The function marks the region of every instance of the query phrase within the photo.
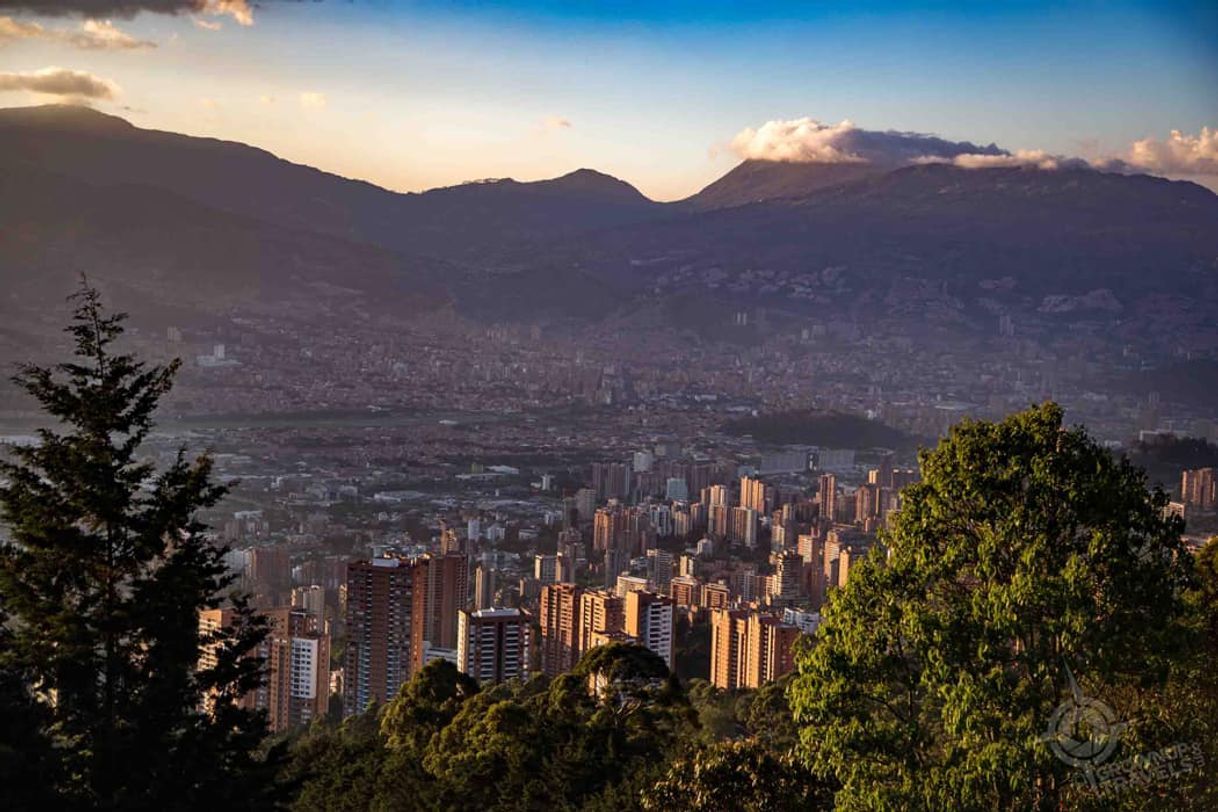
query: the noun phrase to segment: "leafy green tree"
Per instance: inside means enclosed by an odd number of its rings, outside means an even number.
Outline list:
[[[1071,797],[1071,767],[1054,756],[1044,738],[1053,710],[1069,696],[1067,665],[1083,679],[1086,694],[1108,698],[1118,687],[1161,685],[1179,648],[1191,559],[1180,542],[1181,522],[1164,516],[1165,494],[1148,492],[1143,472],[1114,458],[1079,429],[1063,430],[1061,408],[1047,403],[996,423],[967,421],[955,427],[937,449],[921,454],[923,481],[903,491],[901,508],[883,539],[885,547],[872,550],[827,607],[815,648],[800,655],[789,696],[801,729],[802,750],[813,769],[842,783],[835,800],[842,809],[1058,809]]]
[[[642,805],[645,810],[688,810],[692,812],[717,812],[728,809],[743,812],[768,812],[772,810],[811,810],[832,808],[832,795],[791,753],[777,754],[756,738],[716,743],[674,761],[662,778],[643,792]]]
[[[199,610],[218,606],[231,582],[223,562],[224,549],[210,541],[195,512],[215,504],[226,491],[212,481],[210,459],[187,460],[184,451],[162,472],[138,455],[151,430],[158,401],[169,389],[178,364],[149,367],[114,348],[121,335],[124,316],[105,313],[97,291],[82,283],[69,331],[75,340],[75,359],[50,367],[23,365],[15,379],[59,425],[38,432],[38,444],[15,449],[13,461],[0,464],[0,515],[8,528],[8,539],[0,548],[0,603],[8,616],[8,631],[0,642],[0,672],[18,676],[46,718],[45,731],[61,764],[56,789],[61,805],[132,809],[217,805],[233,807],[263,805],[272,786],[268,764],[255,753],[265,733],[264,719],[236,704],[260,680],[261,662],[250,655],[265,634],[264,625],[240,602],[235,610],[238,622],[207,640],[200,640]],[[202,644],[215,650],[215,666],[197,669]],[[24,732],[4,727],[5,747],[24,747],[6,738]]]

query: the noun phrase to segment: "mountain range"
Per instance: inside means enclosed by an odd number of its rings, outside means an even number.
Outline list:
[[[896,166],[745,161],[692,197],[673,203],[652,202],[626,182],[586,168],[546,181],[490,180],[406,195],[292,163],[248,145],[137,128],[123,119],[80,106],[0,109],[0,315],[40,307],[84,270],[134,301],[211,313],[250,306],[332,314],[348,306],[403,314],[440,306],[477,319],[582,322],[647,310],[714,336],[735,312],[765,312],[768,325],[851,325],[851,330],[888,329],[985,335],[1004,316],[1029,335],[1084,331],[1166,347],[1185,333],[1193,344],[1218,346],[1218,196],[1196,184],[1077,168],[961,168],[946,164]]]

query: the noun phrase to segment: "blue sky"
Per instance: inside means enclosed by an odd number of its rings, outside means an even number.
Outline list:
[[[0,72],[27,72],[57,66],[87,72],[117,84],[119,91],[96,106],[127,116],[137,124],[251,142],[287,157],[406,191],[492,176],[549,177],[586,165],[610,172],[665,200],[687,195],[721,174],[739,160],[726,145],[740,130],[776,119],[850,120],[862,128],[913,130],[1007,147],[1090,157],[1123,155],[1133,141],[1218,127],[1218,4],[1121,2],[916,3],[534,2],[499,3],[354,1],[315,3],[268,2],[254,8],[250,27],[224,15],[191,17],[145,14],[113,24],[158,47],[130,50],[77,48],[46,37],[0,42]],[[49,28],[72,28],[79,20],[11,13]],[[0,94],[2,105],[47,101],[41,93]]]

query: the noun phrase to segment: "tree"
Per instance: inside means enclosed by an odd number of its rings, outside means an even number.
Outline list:
[[[1080,429],[1064,430],[1060,407],[1046,403],[998,423],[963,421],[935,450],[921,454],[923,481],[903,491],[901,507],[882,539],[885,546],[871,551],[826,608],[815,648],[799,655],[790,694],[805,756],[814,770],[842,782],[836,801],[844,809],[870,808],[1057,809],[1071,794],[1072,767],[1054,756],[1044,739],[1053,710],[1069,697],[1069,666],[1089,695],[1112,699],[1123,687],[1161,685],[1180,646],[1191,559],[1180,542],[1181,522],[1164,516],[1165,494],[1147,491],[1145,475],[1125,460],[1115,460]],[[1130,734],[1154,738],[1133,719]]]
[[[648,810],[665,810],[680,809],[692,812],[714,812],[727,809],[745,812],[765,812],[769,810],[803,810],[830,809],[832,796],[819,781],[789,754],[776,753],[756,739],[715,743],[675,760],[661,779],[643,793],[643,809]]]
[[[231,806],[264,804],[270,765],[254,754],[266,731],[262,717],[237,705],[261,678],[261,660],[249,656],[265,635],[265,626],[240,600],[234,607],[236,622],[204,640],[199,632],[199,611],[219,606],[232,580],[222,560],[226,549],[210,541],[196,511],[215,505],[226,490],[212,481],[209,457],[188,461],[184,450],[161,472],[139,456],[159,400],[170,389],[178,364],[151,367],[115,349],[125,316],[104,311],[98,292],[82,281],[69,331],[75,341],[75,358],[52,367],[23,365],[14,379],[59,425],[38,431],[38,444],[13,450],[13,461],[0,464],[0,513],[10,537],[0,548],[0,603],[10,619],[9,632],[0,642],[0,670],[17,675],[46,718],[45,732],[62,762],[57,792],[63,805],[130,809],[194,806],[204,803]],[[215,654],[210,667],[198,668],[202,644]]]

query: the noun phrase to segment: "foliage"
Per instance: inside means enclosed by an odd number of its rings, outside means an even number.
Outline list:
[[[727,809],[743,812],[761,812],[769,810],[807,810],[831,808],[832,796],[812,774],[789,754],[777,754],[756,738],[715,744],[675,760],[663,777],[643,794],[643,808],[647,810],[689,810],[693,812],[716,812]]]
[[[302,783],[297,809],[363,808],[404,809],[632,808],[694,723],[684,692],[672,681],[663,661],[642,647],[611,644],[585,654],[572,672],[551,680],[543,677],[482,688],[446,662],[426,665],[383,710],[351,718],[337,730],[316,729],[296,746],[288,778]]]
[[[1179,520],[1164,517],[1165,494],[1147,492],[1144,474],[1124,460],[1116,461],[1080,429],[1063,430],[1061,409],[1050,403],[996,422],[963,422],[935,450],[921,455],[923,481],[904,490],[901,508],[884,538],[890,555],[869,554],[824,612],[817,646],[800,655],[790,694],[808,763],[842,782],[836,801],[843,808],[1057,809],[1071,797],[1069,769],[1042,740],[1053,710],[1069,695],[1066,665],[1082,678],[1087,694],[1113,701],[1122,688],[1144,689],[1163,684],[1183,643],[1184,591],[1192,583]],[[1154,744],[1155,730],[1134,725],[1139,746]]]
[[[26,760],[19,785],[44,775],[56,805],[101,808],[160,808],[213,804],[262,806],[273,787],[269,763],[254,754],[265,733],[264,719],[236,704],[260,679],[261,661],[247,656],[265,636],[265,627],[239,602],[236,623],[209,640],[200,640],[199,610],[217,607],[231,581],[223,562],[224,549],[209,541],[195,511],[214,505],[226,491],[211,480],[211,461],[205,456],[189,462],[182,450],[167,469],[159,471],[138,456],[159,400],[169,389],[178,364],[150,367],[113,349],[122,334],[123,315],[106,314],[96,291],[82,283],[69,332],[75,340],[75,359],[50,368],[24,365],[15,379],[59,426],[38,431],[38,444],[14,449],[12,462],[0,462],[0,512],[10,537],[0,548],[0,605],[7,621],[0,642],[0,678],[6,683],[0,744],[0,769],[9,769],[13,757]],[[214,667],[197,669],[201,643],[215,646]],[[212,697],[211,713],[203,711],[203,697]]]

